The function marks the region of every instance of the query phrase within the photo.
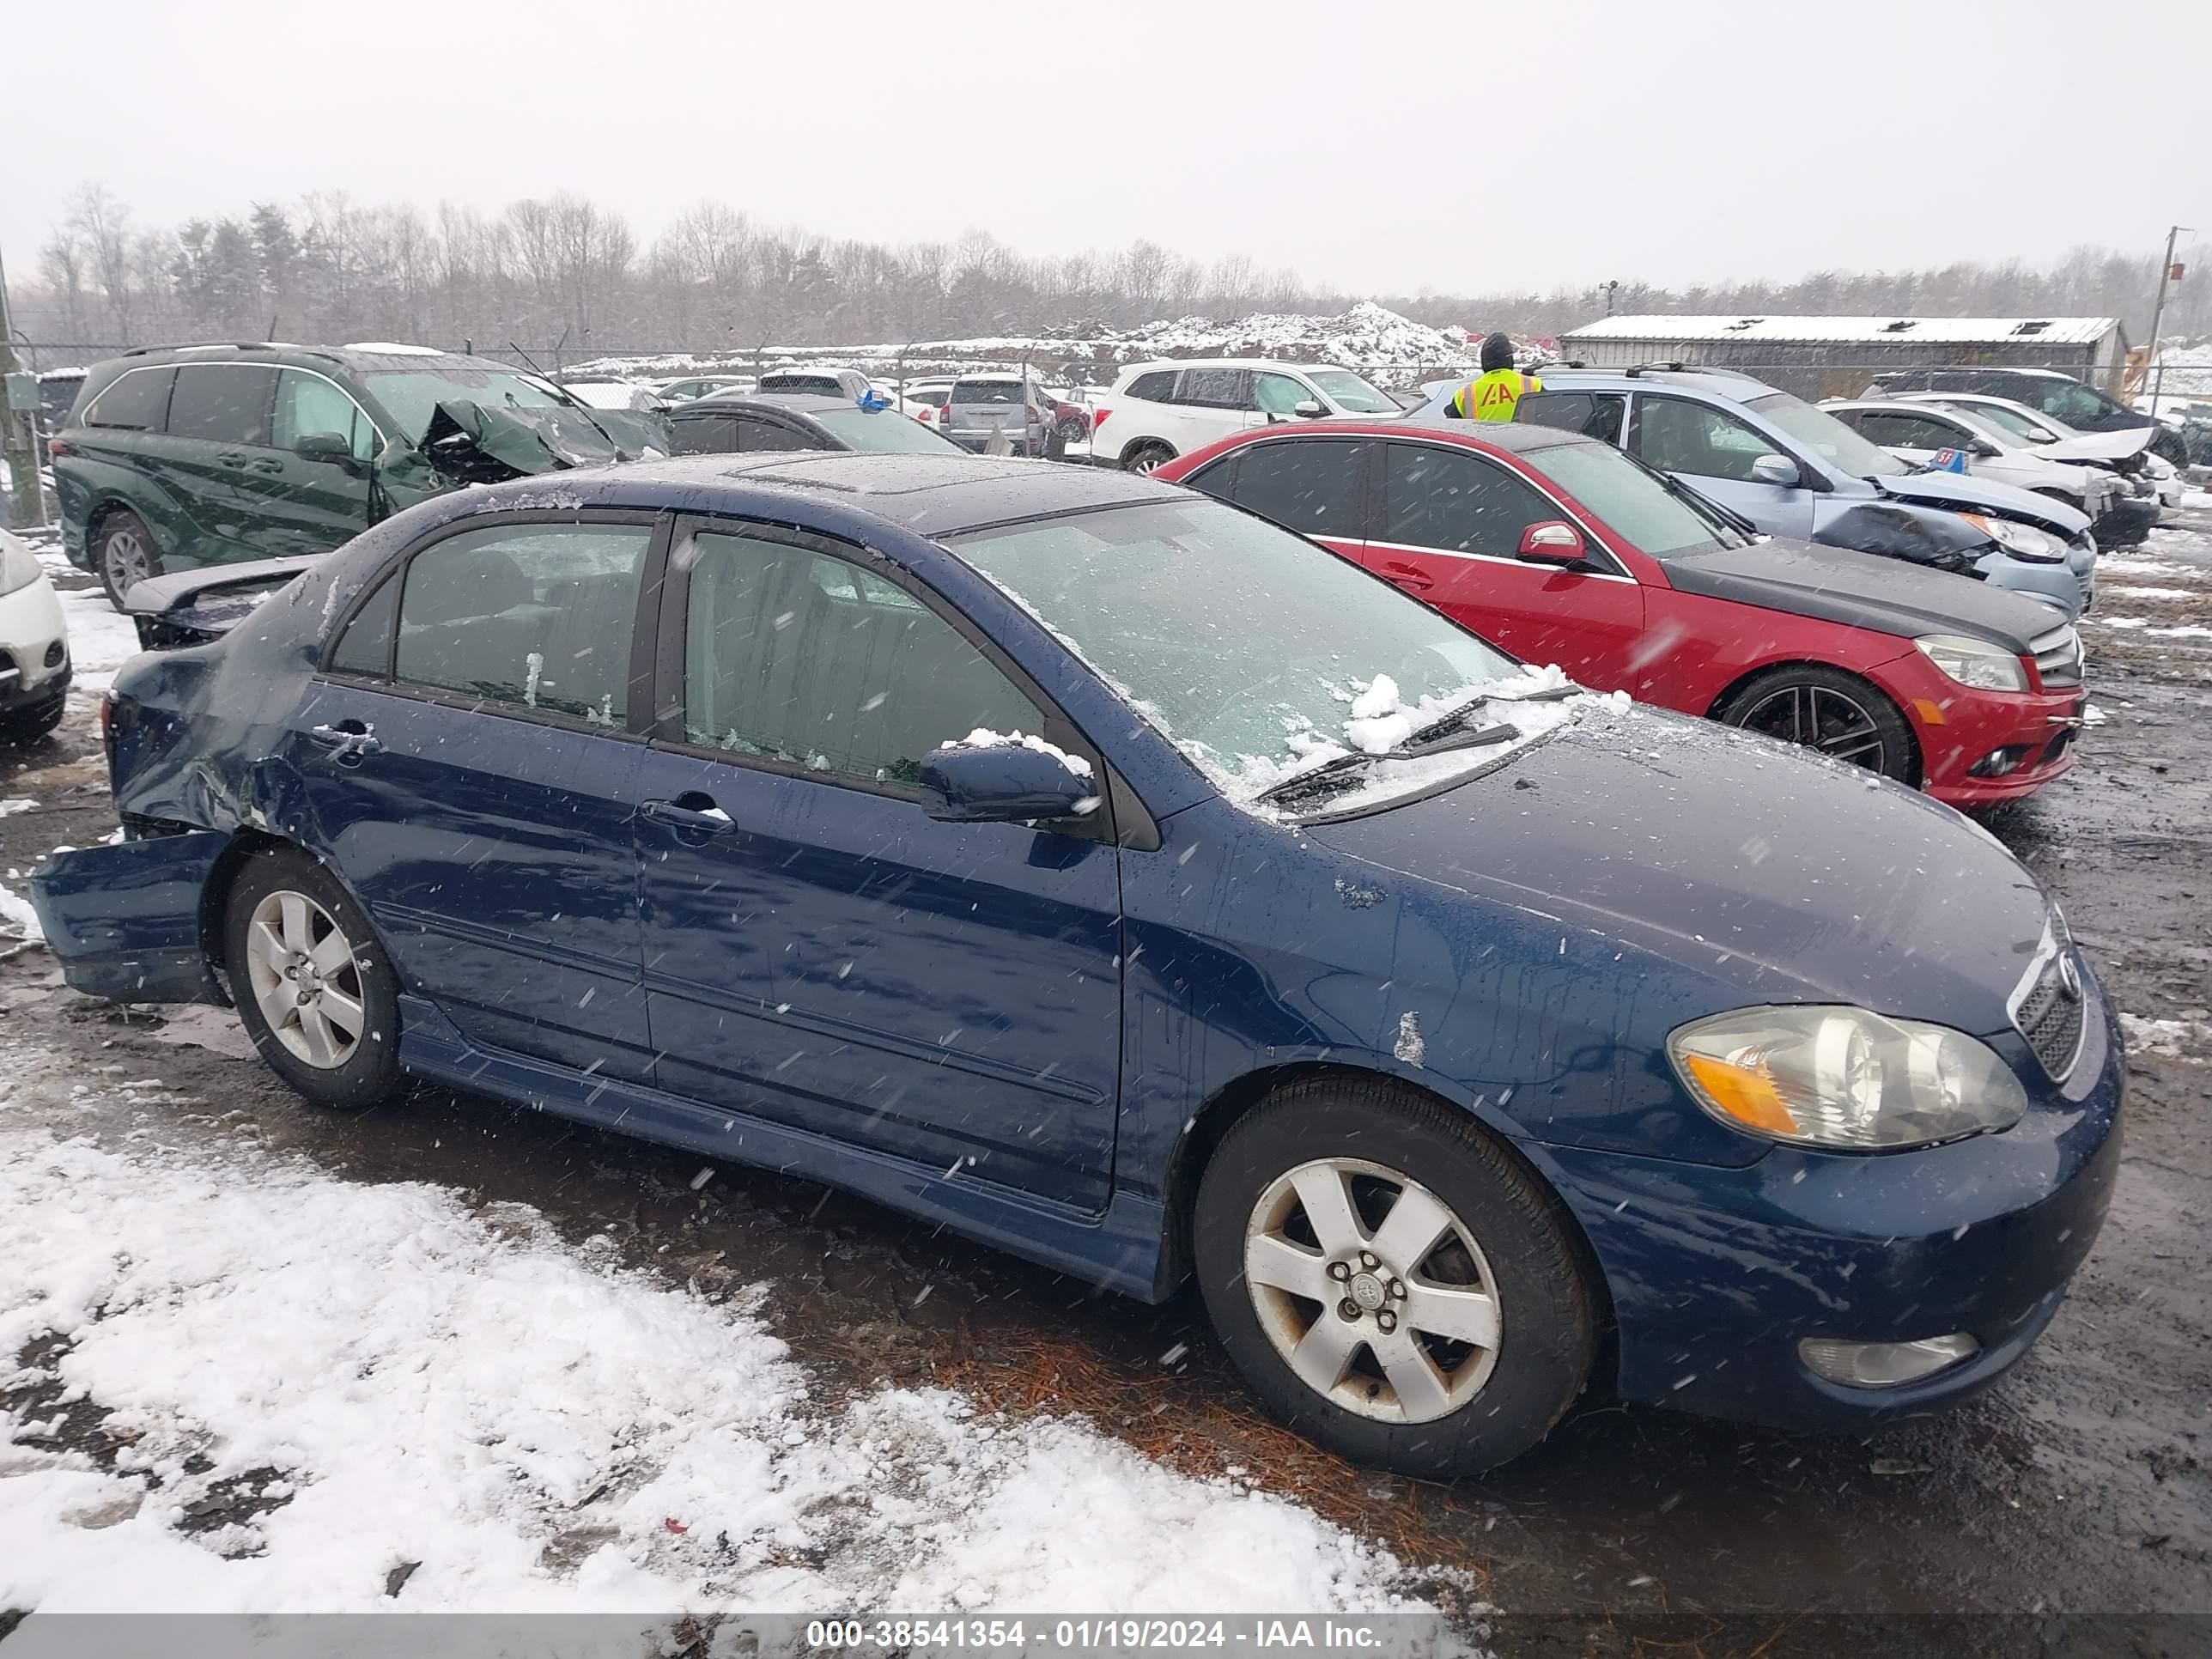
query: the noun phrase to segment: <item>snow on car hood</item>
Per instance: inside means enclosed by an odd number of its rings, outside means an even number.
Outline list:
[[[2033,446],[2031,453],[2038,459],[2052,461],[2118,461],[2143,452],[2156,434],[2156,428],[2142,427],[2130,429],[2081,434],[2072,438]]]
[[[1941,471],[1875,477],[1868,481],[1884,494],[1894,498],[1956,511],[1981,511],[2048,529],[2069,542],[2089,528],[2089,518],[2069,506],[2022,489],[1966,475]]]

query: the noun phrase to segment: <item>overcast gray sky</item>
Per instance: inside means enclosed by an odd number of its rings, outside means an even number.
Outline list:
[[[1673,0],[1346,4],[918,0],[386,1],[333,7],[269,0],[30,0],[10,9],[0,156],[0,252],[23,275],[80,182],[102,182],[146,224],[245,211],[249,203],[341,188],[365,204],[454,198],[494,210],[513,198],[571,190],[626,213],[642,241],[689,204],[717,197],[765,222],[900,241],[985,228],[1025,253],[1119,246],[1140,235],[1207,259],[1236,252],[1357,291],[1698,281],[2019,256],[2039,261],[2083,241],[2147,249],[2174,219],[2212,229],[2212,0],[1689,4]]]

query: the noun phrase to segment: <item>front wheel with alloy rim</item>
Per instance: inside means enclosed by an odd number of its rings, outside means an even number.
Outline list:
[[[399,1083],[396,978],[357,906],[330,873],[303,853],[285,849],[255,855],[241,868],[231,888],[227,914],[226,957],[241,1021],[264,1060],[310,1103],[336,1109],[357,1110],[390,1095]]]
[[[162,574],[162,559],[149,529],[136,514],[127,512],[116,512],[105,520],[95,540],[94,566],[112,605],[121,611],[125,593],[138,582]]]
[[[1516,1158],[1463,1114],[1385,1080],[1342,1079],[1291,1085],[1235,1123],[1208,1163],[1198,1194],[1193,1243],[1203,1293],[1223,1344],[1252,1386],[1279,1419],[1354,1461],[1426,1479],[1476,1474],[1514,1458],[1543,1438],[1587,1383],[1596,1344],[1596,1306],[1579,1249],[1553,1198]]]
[[[1154,441],[1139,443],[1123,456],[1122,464],[1124,470],[1139,474],[1149,474],[1176,458],[1174,450],[1164,443]]]
[[[1713,719],[1808,748],[1911,786],[1918,781],[1918,757],[1911,731],[1901,713],[1884,693],[1853,675],[1815,663],[1781,666],[1754,677],[1715,707]]]

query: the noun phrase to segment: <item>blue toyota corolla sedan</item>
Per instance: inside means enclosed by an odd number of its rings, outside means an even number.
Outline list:
[[[1516,661],[1340,557],[1231,507],[1127,474],[957,456],[776,454],[690,459],[453,494],[400,514],[301,573],[240,566],[155,580],[133,592],[149,652],[124,669],[105,715],[124,842],[58,857],[33,883],[41,919],[73,986],[118,999],[234,1002],[265,1060],[312,1103],[352,1109],[426,1078],[848,1188],[1120,1291],[1160,1299],[1194,1275],[1227,1351],[1276,1413],[1353,1458],[1425,1476],[1480,1471],[1536,1443],[1584,1390],[1784,1425],[1854,1428],[1966,1396],[2022,1358],[2097,1235],[2118,1158],[2123,1058],[2113,1012],[2057,913],[2022,866],[1966,819],[1859,769],[1581,690]]]

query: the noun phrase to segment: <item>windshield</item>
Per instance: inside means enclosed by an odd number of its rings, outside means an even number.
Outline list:
[[[2049,435],[2021,411],[1994,405],[1943,403],[1938,406],[1968,418],[1988,428],[1998,429],[2023,442],[2039,442]]]
[[[1788,393],[1777,392],[1750,400],[1745,405],[1844,473],[1863,478],[1907,475],[1914,470],[1823,410],[1818,409]]]
[[[363,376],[369,392],[392,416],[411,443],[421,441],[437,404],[443,401],[465,401],[500,407],[536,408],[574,406],[573,401],[542,381],[518,372],[455,364],[450,367],[400,371],[370,371]]]
[[[1339,368],[1311,368],[1304,371],[1307,378],[1324,392],[1346,412],[1358,414],[1395,414],[1401,410],[1398,403],[1353,372]]]
[[[1395,589],[1300,538],[1219,502],[1197,499],[1102,510],[948,538],[961,557],[1038,617],[1197,764],[1230,799],[1248,804],[1285,779],[1350,754],[1384,750],[1498,682],[1528,683],[1513,660]],[[1419,766],[1385,763],[1361,781],[1366,791],[1433,784],[1437,756]],[[1494,748],[1449,756],[1454,769],[1469,769],[1496,756]]]
[[[868,412],[856,406],[848,409],[812,412],[811,418],[835,437],[855,451],[873,453],[969,453],[909,416],[890,409]]]
[[[1552,480],[1609,526],[1645,553],[1661,558],[1743,544],[1742,539],[1723,524],[1700,513],[1691,501],[1610,445],[1596,442],[1564,444],[1521,453],[1522,461]]]

